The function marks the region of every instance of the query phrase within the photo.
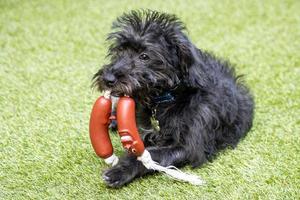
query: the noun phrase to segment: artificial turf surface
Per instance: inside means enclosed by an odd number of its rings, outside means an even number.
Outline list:
[[[62,1],[58,0],[46,1],[10,1],[0,0],[0,161],[0,199],[300,199],[300,193],[300,88],[300,1],[195,1],[161,1],[157,0],[141,1]],[[239,74],[245,74],[245,80],[252,90],[256,103],[254,125],[246,138],[233,150],[229,149],[221,153],[213,162],[193,171],[208,183],[204,186],[195,186],[175,181],[161,174],[138,179],[131,184],[118,190],[107,188],[100,177],[100,172],[107,168],[103,161],[96,157],[90,144],[88,130],[89,116],[93,102],[100,94],[90,88],[91,78],[100,66],[106,62],[105,56],[108,45],[105,41],[105,36],[109,32],[112,21],[123,12],[136,8],[148,8],[175,13],[186,23],[191,40],[200,48],[214,52],[218,56],[227,58],[235,64]],[[112,135],[117,154],[121,155],[122,149],[117,135]],[[185,167],[184,171],[191,171],[191,167]]]

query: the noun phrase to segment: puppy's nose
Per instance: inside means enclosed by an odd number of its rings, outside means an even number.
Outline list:
[[[115,76],[116,75],[110,74],[112,73],[108,73],[104,75],[103,79],[105,83],[109,86],[113,86],[116,82],[117,80]]]

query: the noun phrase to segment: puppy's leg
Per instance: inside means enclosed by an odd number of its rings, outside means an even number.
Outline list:
[[[147,129],[141,129],[140,131],[142,136],[141,136],[145,146],[146,147],[154,146],[158,144],[159,138],[159,132],[155,131],[154,129],[150,129],[146,130]]]
[[[132,155],[126,155],[125,157],[121,158],[118,164],[104,172],[103,177],[104,181],[106,182],[108,186],[113,187],[120,187],[127,183],[131,182],[135,178],[144,175],[144,174],[153,172],[155,171],[146,169],[140,161],[138,161],[136,157]],[[178,167],[182,166],[187,163],[187,153],[183,147],[173,146],[173,147],[170,146],[166,147],[153,147],[147,148],[151,155],[153,160],[159,163],[163,166],[173,165]]]
[[[158,140],[159,140],[159,132],[155,130],[152,126],[151,119],[152,114],[150,110],[144,107],[139,104],[137,104],[137,110],[136,114],[138,129],[145,146],[147,147],[156,145]]]

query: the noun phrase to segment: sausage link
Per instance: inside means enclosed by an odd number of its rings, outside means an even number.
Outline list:
[[[121,97],[119,100],[117,107],[117,115],[118,131],[121,138],[121,140],[123,147],[129,151],[137,156],[139,156],[143,154],[145,148],[143,142],[140,137],[136,126],[135,105],[135,103],[133,99],[129,97]]]
[[[93,147],[95,151],[98,156],[105,159],[106,158],[110,157],[113,153],[113,149],[111,141],[109,135],[108,131],[108,127],[110,123],[110,119],[111,109],[112,103],[110,99],[106,98],[102,96],[98,98],[94,104],[91,114],[89,128],[91,142]]]

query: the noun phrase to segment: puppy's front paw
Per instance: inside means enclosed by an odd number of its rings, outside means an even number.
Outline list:
[[[110,169],[109,169],[103,173],[103,178],[107,185],[111,187],[117,188],[120,187],[129,182],[134,178],[128,171],[125,170],[127,169],[121,166],[116,166]],[[129,168],[128,170],[130,170]]]

